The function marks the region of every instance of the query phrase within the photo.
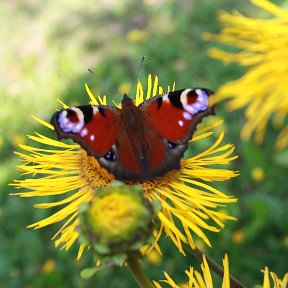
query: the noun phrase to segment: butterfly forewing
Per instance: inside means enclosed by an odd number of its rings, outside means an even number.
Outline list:
[[[98,158],[104,156],[111,148],[118,138],[119,132],[119,118],[120,116],[119,109],[107,106],[100,106],[86,105],[84,106],[73,107],[61,111],[54,114],[51,121],[59,138],[69,138],[78,144],[87,151],[89,155],[92,155]]]
[[[203,117],[213,114],[214,112],[213,108],[209,107],[208,98],[213,92],[207,89],[200,88],[196,89],[186,89],[174,91],[154,98],[141,105],[148,115],[147,118],[149,119],[151,127],[162,137],[173,143],[182,143],[190,140],[195,130],[198,123],[202,121]]]

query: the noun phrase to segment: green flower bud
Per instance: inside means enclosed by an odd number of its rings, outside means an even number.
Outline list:
[[[153,210],[144,197],[141,186],[131,186],[125,185],[119,182],[115,182],[108,187],[97,190],[94,198],[90,205],[86,206],[83,213],[81,229],[95,251],[98,255],[109,256],[126,253],[139,250],[143,246],[148,243],[148,240],[151,235]]]

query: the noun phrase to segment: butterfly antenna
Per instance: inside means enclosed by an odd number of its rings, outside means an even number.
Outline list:
[[[145,56],[142,56],[142,57],[138,70],[135,78],[131,87],[128,95],[130,95],[131,92],[133,87],[134,87],[135,84],[137,80],[141,70],[143,62],[144,62],[145,58]]]

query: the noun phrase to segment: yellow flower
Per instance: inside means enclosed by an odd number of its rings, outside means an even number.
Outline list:
[[[269,272],[269,271],[268,267],[265,267],[264,271],[262,270],[263,274],[264,272],[263,288],[271,288],[269,287],[278,288],[287,288],[288,286],[288,273],[285,274],[282,280],[278,278],[276,274],[272,272]],[[270,285],[269,275],[271,277],[273,282],[273,286]]]
[[[162,256],[154,249],[148,254],[147,255],[148,261],[154,265],[160,265],[160,264],[162,260]]]
[[[177,285],[169,275],[165,271],[164,274],[166,279],[158,282],[154,281],[153,282],[156,288],[160,288],[162,287],[159,282],[163,282],[168,284],[174,288],[214,288],[213,280],[211,275],[209,266],[204,255],[203,257],[203,262],[201,266],[202,273],[199,272],[190,267],[190,269],[185,271],[185,273],[188,277],[188,282],[184,285]],[[285,274],[282,280],[278,278],[275,273],[269,271],[268,267],[264,267],[266,269],[261,271],[264,273],[263,288],[288,288],[288,273]],[[222,281],[222,288],[230,288],[230,284],[229,263],[227,253],[223,260],[223,269],[224,273]],[[271,277],[273,282],[273,286],[270,286],[270,281],[269,277]],[[232,282],[238,281],[234,277]],[[237,287],[231,284],[232,287]],[[218,285],[214,287],[219,287]]]
[[[170,237],[180,252],[184,254],[183,243],[195,248],[194,239],[195,235],[211,247],[211,244],[204,231],[217,232],[224,228],[224,221],[235,219],[217,209],[236,201],[235,197],[229,196],[207,184],[213,181],[224,181],[238,175],[237,173],[220,167],[229,163],[238,156],[231,156],[234,150],[234,146],[230,144],[222,144],[224,136],[223,132],[214,140],[211,128],[220,124],[219,121],[195,133],[192,142],[200,142],[203,138],[206,143],[210,140],[214,142],[211,146],[181,161],[181,171],[173,171],[161,178],[140,183],[144,191],[144,195],[148,201],[157,200],[161,202],[162,209],[157,215],[161,225],[158,232],[154,233],[155,243],[147,253],[154,248],[161,253],[157,243],[163,231]],[[34,204],[37,209],[55,208],[59,209],[48,217],[28,226],[30,228],[39,229],[62,221],[63,225],[53,237],[56,246],[60,246],[67,250],[73,245],[79,236],[77,228],[79,224],[79,208],[81,204],[89,203],[92,199],[94,191],[98,188],[107,186],[115,178],[97,163],[96,158],[90,156],[76,144],[70,144],[54,140],[41,134],[37,133],[27,137],[34,142],[31,146],[20,144],[21,152],[16,152],[23,162],[18,168],[25,175],[25,179],[17,180],[12,184],[18,189],[25,190],[14,194],[23,197],[41,197],[52,196],[62,197],[54,202]],[[145,99],[163,93],[163,89],[158,84],[157,76],[153,82],[149,74],[147,91]],[[144,93],[141,83],[138,82],[135,101],[137,106],[144,101]],[[98,96],[98,102],[86,84],[87,91],[93,105],[106,104],[106,97],[102,98]],[[35,117],[36,120],[49,129],[53,130],[52,125]],[[79,259],[85,247],[82,243],[79,250],[78,257]],[[40,149],[39,144],[44,144]],[[68,107],[63,104],[64,109]]]
[[[117,90],[118,90],[123,96],[125,93],[128,94],[131,88],[131,84],[129,83],[123,82],[125,83],[120,84]]]
[[[244,231],[242,230],[237,230],[233,232],[231,236],[232,237],[232,241],[237,244],[238,244],[242,243],[245,238],[245,236],[246,236]]]
[[[247,121],[242,130],[242,139],[248,139],[255,132],[255,138],[257,143],[262,143],[268,121],[271,117],[275,126],[283,128],[277,139],[275,145],[276,149],[283,149],[288,147],[288,127],[286,119],[288,112],[288,97],[286,97],[288,86],[287,78],[288,76],[288,68],[285,64],[288,60],[288,10],[281,8],[267,0],[251,0],[252,3],[272,14],[274,18],[268,19],[252,18],[246,17],[237,12],[231,14],[223,11],[219,14],[219,18],[224,27],[219,35],[204,34],[204,39],[217,41],[235,47],[240,51],[233,53],[226,52],[222,50],[214,48],[209,51],[211,57],[218,59],[226,63],[236,62],[245,67],[249,67],[247,72],[240,78],[222,85],[215,94],[215,103],[228,98],[227,107],[231,110],[236,110],[246,107],[245,116]]]
[[[136,29],[132,29],[134,30],[129,31],[126,36],[128,41],[131,42],[144,42],[148,40],[150,36],[148,32],[144,30]]]
[[[48,259],[50,260],[46,260],[44,264],[42,266],[42,271],[46,273],[50,273],[54,271],[56,267],[56,262],[52,259]]]
[[[256,167],[252,169],[251,174],[252,179],[256,182],[260,182],[263,181],[264,177],[265,179],[265,175],[263,169],[260,167]]]
[[[165,272],[164,273],[166,280],[160,280],[160,282],[168,283],[171,287],[176,288],[209,288],[213,288],[213,282],[209,266],[205,257],[204,255],[203,257],[203,263],[202,261],[201,267],[202,273],[199,272],[190,267],[190,269],[185,271],[185,273],[188,277],[188,281],[187,284],[183,285],[177,285],[169,275]],[[228,257],[226,254],[223,260],[223,262],[224,274],[222,282],[222,288],[230,288],[230,283],[229,266]],[[154,285],[158,288],[162,287],[159,282],[153,281]]]

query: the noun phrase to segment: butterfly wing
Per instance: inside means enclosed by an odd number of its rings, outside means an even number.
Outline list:
[[[163,175],[169,171],[180,168],[180,161],[188,147],[188,142],[191,138],[198,124],[206,116],[214,114],[214,110],[213,107],[209,107],[209,97],[213,92],[207,89],[199,88],[195,89],[186,89],[170,92],[157,97],[154,97],[147,101],[141,104],[140,108],[145,112],[146,124],[156,133],[158,137],[153,136],[154,142],[158,140],[150,152],[151,173],[150,177],[152,178],[161,175]],[[161,153],[157,154],[158,146]],[[156,163],[153,168],[152,163]]]
[[[51,122],[54,127],[59,139],[66,138],[70,138],[88,152],[89,155],[94,156],[98,159],[105,158],[109,159],[115,157],[112,147],[118,137],[119,131],[119,109],[108,106],[102,106],[86,105],[84,106],[72,107],[68,109],[62,110],[54,114],[51,120]]]
[[[174,169],[180,169],[180,162],[197,125],[206,116],[214,113],[213,108],[208,106],[208,97],[213,93],[209,90],[200,88],[174,91],[151,99],[136,107],[130,98],[124,96],[121,110],[108,106],[95,106],[89,105],[74,107],[55,113],[51,121],[59,138],[70,138],[98,160],[101,166],[114,175],[115,179],[126,181],[143,181],[163,176],[168,172]]]

